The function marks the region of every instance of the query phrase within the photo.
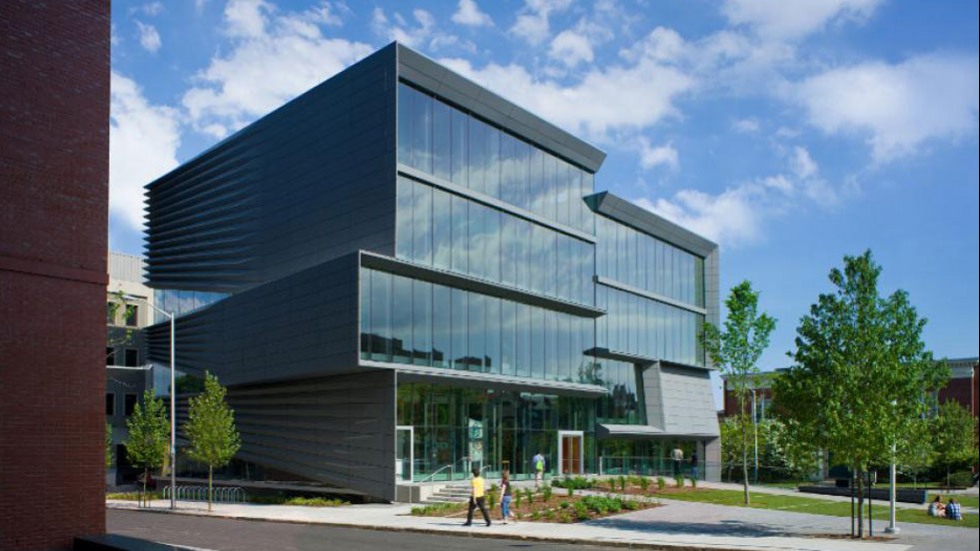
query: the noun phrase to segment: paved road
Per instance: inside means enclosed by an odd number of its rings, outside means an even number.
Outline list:
[[[107,532],[170,544],[210,550],[229,551],[291,551],[336,550],[353,551],[385,549],[439,551],[454,551],[476,547],[483,551],[522,550],[573,551],[621,551],[621,548],[611,548],[583,545],[572,545],[502,539],[504,540],[357,529],[318,525],[222,519],[107,509]]]

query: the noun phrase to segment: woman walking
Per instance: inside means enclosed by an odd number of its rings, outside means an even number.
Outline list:
[[[503,524],[507,524],[508,518],[516,522],[516,519],[510,511],[510,506],[512,498],[512,488],[509,476],[509,470],[502,470],[501,494],[502,498],[501,497],[502,518]]]

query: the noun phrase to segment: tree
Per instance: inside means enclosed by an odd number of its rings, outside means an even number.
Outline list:
[[[954,401],[946,401],[939,408],[938,415],[929,421],[932,436],[935,461],[937,465],[945,467],[946,473],[946,486],[950,486],[949,476],[951,467],[977,462],[978,450],[976,440],[977,421],[969,410]]]
[[[228,463],[241,446],[240,437],[234,422],[234,412],[225,402],[226,389],[220,385],[216,376],[206,373],[203,393],[190,398],[189,419],[184,427],[190,443],[187,453],[191,459],[208,465],[208,510],[212,509],[213,471],[215,467],[221,468]]]
[[[112,467],[113,461],[112,438],[112,427],[107,421],[105,424],[105,455],[104,462],[107,469]]]
[[[158,469],[163,465],[168,449],[170,433],[170,426],[163,401],[155,397],[151,388],[144,391],[141,403],[136,404],[132,415],[127,421],[129,436],[126,444],[127,460],[135,467],[143,469],[141,498],[145,502],[146,497],[146,487],[151,469]]]
[[[928,389],[940,387],[948,370],[938,369],[923,344],[921,334],[926,321],[919,318],[906,293],[900,289],[885,299],[879,296],[878,281],[881,269],[874,261],[869,250],[858,257],[846,256],[844,269],[833,268],[828,278],[836,288],[832,293],[821,294],[797,328],[796,351],[792,355],[796,364],[775,381],[774,394],[778,409],[793,440],[833,453],[836,460],[863,474],[873,465],[883,465],[897,459],[895,451],[900,442],[914,434],[918,422],[929,410]],[[857,484],[858,510],[858,537],[863,537],[863,476],[859,476]]]
[[[736,399],[738,410],[736,415],[739,437],[736,446],[742,458],[744,504],[750,504],[748,480],[748,452],[752,445],[750,431],[751,419],[745,408],[754,378],[759,372],[756,363],[767,346],[776,321],[765,313],[758,313],[758,293],[753,291],[750,282],[744,281],[733,288],[725,303],[728,312],[723,332],[710,323],[705,324],[702,337],[705,349],[714,364],[722,371]]]

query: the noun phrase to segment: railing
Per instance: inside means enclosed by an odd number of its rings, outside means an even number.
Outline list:
[[[247,500],[247,495],[244,489],[240,487],[228,487],[222,486],[212,488],[212,502],[223,503],[245,503]],[[208,497],[208,486],[177,486],[176,491],[176,499],[188,501],[207,501]],[[164,489],[164,499],[170,499],[170,495],[171,487],[167,485]]]
[[[675,466],[672,460],[664,458],[655,458],[640,456],[599,456],[598,474],[603,475],[632,475],[673,477],[679,474],[687,477],[693,475],[692,465],[689,460],[682,461],[679,466],[679,472],[675,472]],[[698,478],[703,479],[707,465],[703,462],[698,463]]]

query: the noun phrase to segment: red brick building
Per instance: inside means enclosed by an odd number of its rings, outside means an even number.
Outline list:
[[[104,533],[104,466],[105,310],[107,237],[110,9],[104,0],[41,3],[24,0],[0,1],[0,227],[0,549],[5,551],[69,549],[74,535]]]

